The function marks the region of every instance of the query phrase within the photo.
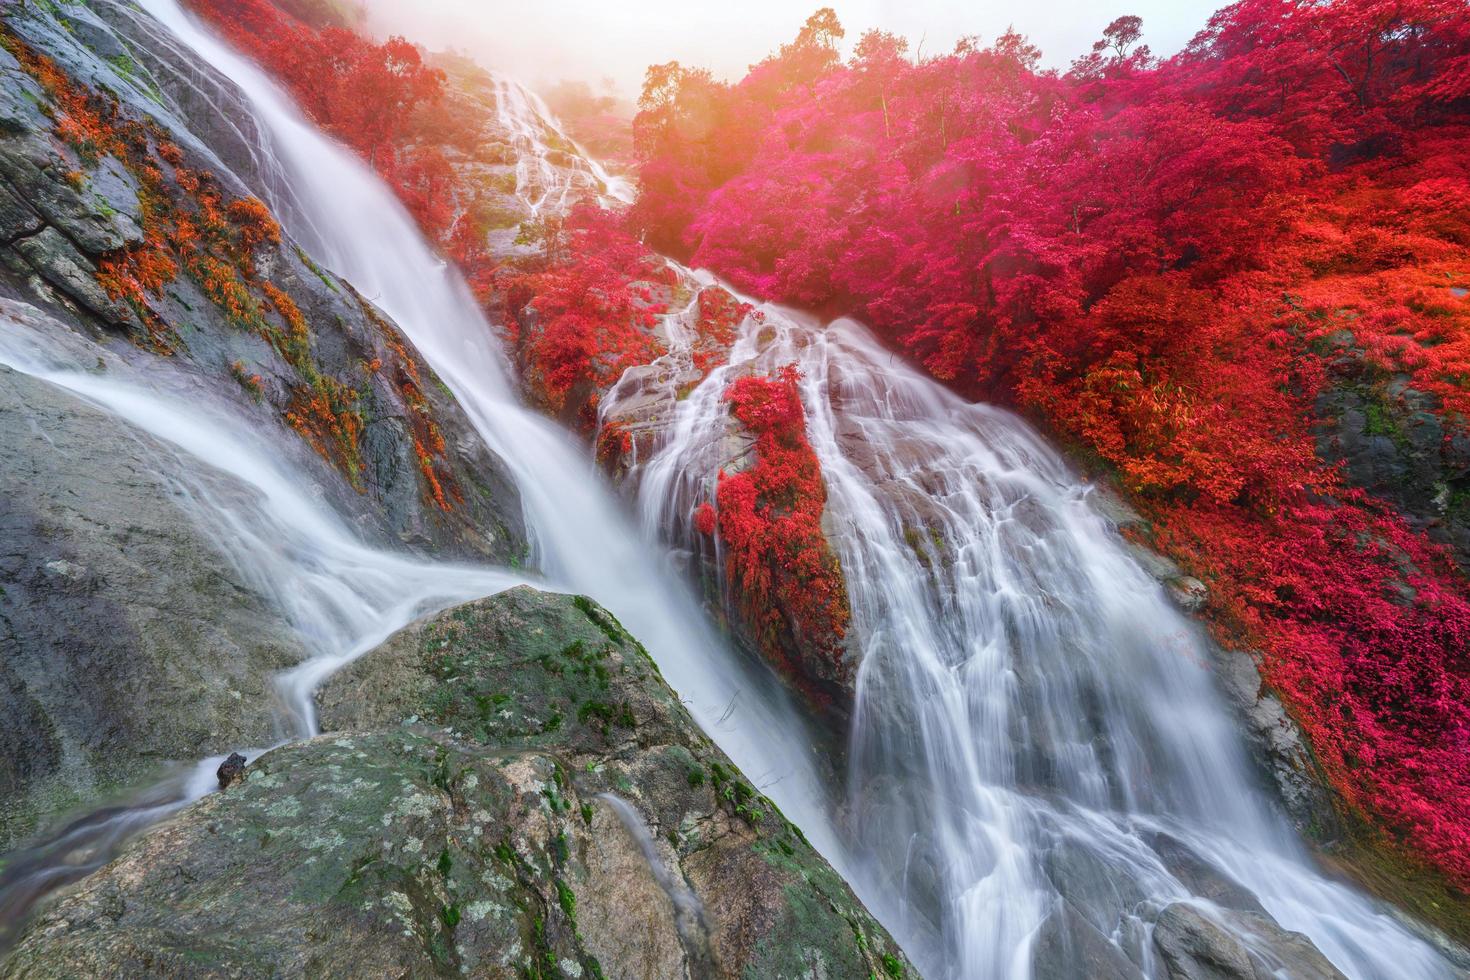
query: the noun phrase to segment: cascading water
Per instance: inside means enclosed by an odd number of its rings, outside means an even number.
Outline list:
[[[143,13],[118,4],[119,16],[157,18],[182,45],[238,86],[253,112],[265,196],[294,238],[389,314],[454,394],[482,438],[503,459],[519,487],[533,544],[533,563],[554,586],[590,595],[617,615],[648,648],[696,718],[755,783],[765,789],[825,854],[836,854],[840,845],[830,826],[824,764],[802,717],[780,687],[726,645],[711,629],[693,597],[661,561],[661,550],[638,533],[574,440],[553,423],[518,403],[498,341],[458,274],[433,252],[389,189],[353,155],[308,124],[285,95],[260,70],[205,31],[172,0],[145,0]],[[579,156],[568,158],[573,178],[594,193],[627,197],[628,186]],[[500,91],[521,93],[502,107],[512,116],[544,111],[535,98],[506,82]],[[198,98],[211,100],[210,86],[200,85]],[[540,155],[549,152],[543,137],[535,139]]]
[[[684,527],[696,494],[713,478],[724,385],[737,372],[800,363],[812,442],[824,466],[863,654],[851,755],[848,850],[834,830],[803,722],[782,697],[711,635],[694,604],[625,520],[574,444],[554,426],[516,404],[496,342],[458,278],[434,256],[390,194],[354,159],[305,124],[267,78],[202,31],[169,0],[145,0],[146,9],[246,93],[256,113],[267,195],[294,235],[393,316],[456,395],[482,435],[512,469],[523,495],[539,565],[553,581],[598,597],[646,641],[666,674],[721,746],[807,831],[932,976],[1026,976],[1047,915],[1101,887],[1119,896],[1111,939],[1146,971],[1150,916],[1194,891],[1158,844],[1163,833],[1248,888],[1284,926],[1303,931],[1346,972],[1361,977],[1448,976],[1436,955],[1355,893],[1318,876],[1256,790],[1200,662],[1204,647],[1131,560],[1057,457],[1009,414],[964,403],[890,358],[856,323],[821,326],[770,308],[760,329],[748,321],[728,366],[715,372],[679,408],[664,445],[636,471],[646,528]],[[416,563],[361,547],[313,503],[296,513],[290,475],[255,455],[232,421],[172,411],[153,380],[112,389],[65,366],[40,362],[28,366],[178,447],[190,471],[201,462],[220,466],[253,490],[253,503],[200,489],[191,499],[225,524],[230,551],[316,640],[317,657],[286,681],[308,726],[310,689],[323,673],[421,611],[510,584],[508,573]],[[567,199],[545,167],[544,109],[504,82],[501,105],[539,160],[521,188],[532,208],[561,207]],[[285,530],[255,523],[285,500]],[[625,198],[626,187],[592,170],[606,197]],[[309,585],[306,605],[278,578],[283,573]],[[1084,854],[1064,876],[1058,854]]]
[[[708,498],[728,447],[729,411],[721,396],[733,378],[798,364],[811,444],[820,458],[862,658],[851,745],[848,827],[861,862],[851,868],[859,892],[929,976],[1024,977],[1032,974],[1048,918],[1075,907],[1147,975],[1151,921],[1171,902],[1190,902],[1211,917],[1218,913],[1177,858],[1182,851],[1247,889],[1283,927],[1305,933],[1345,974],[1366,978],[1450,976],[1440,955],[1364,897],[1317,874],[1286,823],[1270,809],[1210,682],[1207,645],[1130,556],[1063,462],[1022,421],[1004,411],[965,402],[904,364],[852,320],[827,325],[767,304],[746,320],[728,361],[681,402],[653,456],[633,464],[645,526],[687,528],[692,508]],[[1276,954],[1248,929],[1220,914],[1217,920],[1269,964]],[[1044,961],[1068,975],[1087,975],[1083,951]],[[671,359],[679,359],[685,313],[670,316]],[[604,400],[603,412],[616,415],[622,386]]]
[[[645,643],[695,716],[757,785],[765,787],[821,848],[838,847],[825,817],[832,810],[812,737],[780,687],[733,652],[713,633],[691,595],[657,560],[658,551],[640,538],[570,438],[552,423],[517,404],[495,337],[460,279],[431,250],[389,190],[356,159],[308,125],[268,78],[202,30],[170,0],[149,0],[150,13],[119,3],[112,10],[161,43],[184,45],[240,87],[255,111],[253,132],[245,120],[230,120],[258,163],[265,197],[295,237],[391,314],[459,400],[484,440],[504,459],[519,485],[543,587],[585,593],[613,611]],[[527,581],[524,573],[420,561],[363,545],[328,508],[303,490],[311,483],[251,433],[250,426],[164,367],[134,373],[119,362],[112,378],[87,371],[98,351],[74,351],[70,340],[6,324],[0,362],[69,390],[156,438],[170,457],[159,466],[177,475],[186,508],[258,590],[286,614],[313,656],[280,678],[283,739],[314,734],[313,690],[325,677],[419,616]],[[37,897],[102,865],[129,836],[212,789],[215,758],[201,761],[191,774],[145,793],[133,806],[90,814],[12,860],[0,882],[0,927],[10,926]],[[627,185],[577,156],[572,177],[582,188],[613,199],[627,196]],[[545,108],[522,90],[504,82],[501,91],[521,93],[505,105],[531,116]],[[207,103],[220,94],[214,80],[198,79],[195,95]],[[173,35],[158,38],[155,16]]]
[[[611,175],[582,149],[559,125],[541,98],[511,79],[496,77],[497,121],[516,151],[517,194],[535,216],[543,210],[563,211],[583,193],[589,192],[600,200],[628,204],[633,201],[633,189],[625,178]],[[548,136],[566,149],[549,147]],[[553,153],[559,154],[559,159],[553,163]]]
[[[526,576],[505,570],[430,563],[364,546],[330,509],[309,493],[310,481],[283,465],[278,450],[221,405],[215,405],[181,374],[157,363],[144,376],[116,357],[107,356],[105,373],[98,373],[99,349],[74,337],[45,334],[21,323],[0,318],[0,365],[53,384],[114,415],[132,430],[152,438],[155,468],[175,485],[174,500],[204,535],[213,538],[246,582],[284,614],[311,656],[278,678],[277,741],[316,733],[312,693],[322,679],[419,616],[529,581]],[[215,756],[144,792],[129,805],[113,807],[83,817],[14,858],[0,878],[0,941],[43,894],[102,866],[128,838],[214,788],[214,772],[224,756]],[[268,747],[236,746],[252,758]]]

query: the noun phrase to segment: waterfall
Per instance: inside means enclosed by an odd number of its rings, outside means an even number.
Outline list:
[[[756,785],[771,796],[825,854],[841,854],[830,820],[832,778],[802,715],[779,685],[715,634],[687,586],[662,563],[662,547],[641,536],[573,439],[552,422],[519,404],[499,344],[462,280],[433,252],[393,194],[355,157],[317,132],[264,74],[205,32],[171,0],[148,0],[147,11],[118,3],[114,10],[153,34],[161,22],[172,37],[158,39],[190,49],[241,88],[255,111],[254,128],[232,119],[252,150],[265,186],[259,189],[293,237],[393,317],[463,407],[479,434],[508,466],[521,494],[539,587],[589,595],[615,614],[645,645],[695,718]],[[157,441],[159,467],[177,482],[181,506],[255,588],[289,619],[311,656],[279,678],[282,742],[317,732],[312,696],[320,681],[418,617],[531,580],[524,572],[419,560],[365,545],[259,432],[163,361],[137,372],[111,356],[107,374],[94,372],[98,348],[7,322],[0,334],[0,363],[68,390]],[[0,879],[0,934],[44,893],[101,867],[128,838],[214,788],[215,756],[124,806],[92,813],[12,858]],[[583,187],[614,201],[629,194],[627,185],[579,157],[574,174]],[[507,111],[528,118],[545,107],[514,83],[500,83]],[[218,93],[214,82],[199,79],[195,94],[208,103]],[[551,186],[547,201],[560,202],[566,192]],[[241,747],[251,758],[273,746]]]
[[[507,463],[521,491],[537,567],[552,585],[592,595],[642,639],[696,718],[738,765],[799,824],[931,977],[1027,977],[1048,916],[1101,890],[1118,896],[1116,926],[1105,938],[1147,972],[1151,920],[1164,905],[1183,900],[1217,911],[1159,841],[1174,841],[1250,892],[1285,928],[1303,931],[1344,973],[1363,978],[1449,975],[1436,954],[1357,892],[1320,876],[1253,780],[1205,666],[1205,644],[1131,559],[1063,461],[1020,421],[1003,411],[966,403],[893,358],[857,323],[823,324],[772,306],[745,323],[730,359],[681,402],[658,450],[635,467],[641,528],[629,520],[574,440],[518,402],[498,343],[457,274],[436,256],[389,191],[360,162],[308,125],[269,79],[198,26],[171,0],[142,0],[142,6],[247,95],[260,131],[265,193],[293,236],[392,316],[457,398],[485,442]],[[656,542],[663,529],[682,526],[713,480],[726,413],[719,396],[733,376],[798,363],[812,442],[824,466],[837,547],[849,584],[861,659],[845,806],[830,801],[801,711],[716,636]],[[417,614],[517,581],[510,572],[417,562],[363,547],[252,443],[239,419],[181,408],[155,376],[108,382],[16,350],[9,360],[133,422],[179,452],[192,505],[224,521],[223,543],[303,630],[314,657],[282,680],[299,731],[311,731],[310,690],[322,676]],[[546,112],[517,86],[499,82],[503,112],[544,163]],[[528,161],[521,190],[535,209],[567,200],[556,171]],[[620,200],[628,188],[587,164],[603,196]],[[206,474],[218,469],[246,491],[226,494]],[[1270,950],[1242,931],[1237,937],[1269,959]]]
[[[1304,933],[1346,974],[1360,978],[1437,977],[1452,972],[1434,951],[1362,895],[1317,873],[1283,816],[1272,811],[1212,684],[1207,642],[1129,555],[1119,537],[1089,502],[1090,490],[1022,419],[1000,409],[966,402],[893,356],[861,324],[842,319],[829,325],[767,303],[746,319],[728,361],[679,403],[654,454],[633,464],[642,521],[649,527],[687,527],[690,510],[712,497],[730,418],[722,392],[738,376],[798,365],[810,441],[823,467],[832,535],[846,577],[861,658],[850,754],[848,828],[852,841],[854,886],[929,977],[1027,977],[1044,922],[1065,903],[1088,903],[1099,929],[1146,971],[1151,917],[1173,901],[1212,906],[1168,852],[1181,846],[1222,878],[1245,887],[1284,928]],[[1271,963],[1270,947],[1236,926],[1237,939]],[[672,360],[687,326],[671,321]],[[615,415],[623,385],[602,406]]]
[[[298,633],[310,657],[278,678],[278,741],[315,734],[312,694],[319,681],[420,615],[526,582],[526,576],[500,570],[424,562],[363,546],[336,514],[310,493],[310,480],[283,467],[277,447],[209,398],[169,363],[151,365],[146,375],[79,338],[44,333],[4,316],[0,321],[0,365],[56,386],[128,423],[119,436],[137,433],[152,439],[154,467],[174,485],[173,499],[204,535],[214,540],[246,583],[271,601]],[[221,755],[203,759],[189,770],[143,792],[130,805],[113,807],[85,816],[16,857],[0,877],[0,940],[36,898],[105,864],[131,836],[213,789]],[[237,746],[251,758],[272,746]]]
[[[385,311],[396,323],[454,395],[486,444],[505,462],[520,491],[532,546],[532,563],[553,587],[589,595],[615,614],[643,642],[696,719],[753,781],[805,830],[812,843],[840,865],[840,843],[832,828],[826,765],[802,715],[778,684],[719,638],[685,584],[666,566],[662,546],[638,531],[577,442],[558,425],[520,404],[499,341],[460,276],[432,250],[390,190],[357,157],[316,130],[266,74],[207,32],[172,0],[144,0],[141,6],[187,48],[235,84],[249,102],[260,144],[257,159],[264,171],[260,190],[293,238]],[[627,196],[628,186],[579,156],[573,178],[608,197]],[[545,111],[538,99],[503,81],[498,90],[518,93],[503,109],[520,118]],[[544,139],[522,130],[523,136],[546,151]],[[201,84],[196,95],[208,102],[213,89]]]

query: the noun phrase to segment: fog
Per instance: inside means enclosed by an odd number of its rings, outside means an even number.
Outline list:
[[[933,54],[950,50],[958,37],[975,34],[988,41],[1012,25],[1042,49],[1047,66],[1062,67],[1087,50],[1109,22],[1120,14],[1136,14],[1144,18],[1145,40],[1157,54],[1171,54],[1183,47],[1225,0],[1118,0],[1102,4],[1089,0],[1035,0],[1029,3],[1002,3],[991,0],[813,0],[638,0],[624,3],[590,0],[366,0],[375,32],[398,33],[434,49],[451,48],[471,53],[483,62],[537,86],[566,77],[597,83],[610,78],[621,95],[636,98],[647,65],[672,60],[708,68],[721,78],[738,79],[749,66],[794,37],[802,22],[819,6],[833,5],[846,29],[848,47],[863,31],[876,27],[908,37],[911,49]]]

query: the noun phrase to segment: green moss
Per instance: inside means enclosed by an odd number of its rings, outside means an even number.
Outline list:
[[[322,281],[325,286],[334,293],[340,293],[340,289],[334,279],[329,276],[324,270],[317,265],[303,249],[296,247],[296,253],[301,262]]]
[[[1380,403],[1370,402],[1364,406],[1365,424],[1365,434],[1372,436],[1387,436],[1396,438],[1401,436],[1399,429],[1387,408]]]
[[[560,908],[574,924],[576,920],[576,899],[575,895],[562,879],[558,878],[555,882]]]
[[[603,609],[587,597],[578,595],[574,597],[573,601],[577,608],[613,642],[619,646],[624,645],[626,634],[612,614]]]
[[[904,526],[903,535],[905,542],[914,554],[921,566],[927,569],[931,567],[931,559],[925,546],[924,537],[918,530],[910,526]]]

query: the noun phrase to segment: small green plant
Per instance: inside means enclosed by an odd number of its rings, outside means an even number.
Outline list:
[[[558,895],[558,901],[562,909],[569,919],[575,922],[576,918],[576,897],[572,890],[559,877],[555,882]]]

